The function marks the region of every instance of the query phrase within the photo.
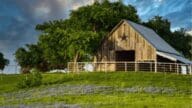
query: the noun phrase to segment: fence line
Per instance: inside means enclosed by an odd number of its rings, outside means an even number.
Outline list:
[[[2,70],[0,70],[0,74],[19,74],[20,72],[20,66],[18,65],[9,65],[5,66],[6,67]]]
[[[168,72],[175,73],[180,74],[178,73],[185,74],[192,74],[192,65],[185,64],[179,63],[172,63],[154,62],[69,62],[68,64],[68,68],[69,72],[75,72],[92,71],[101,71],[105,72],[116,71],[136,71],[134,72],[141,71],[158,72]]]

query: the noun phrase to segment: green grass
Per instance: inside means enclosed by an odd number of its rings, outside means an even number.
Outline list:
[[[84,108],[85,107],[92,108],[125,108],[129,107],[138,108],[181,108],[192,108],[192,95],[191,97],[192,89],[192,76],[188,75],[181,75],[161,73],[137,72],[121,72],[105,73],[93,72],[95,73],[65,74],[43,74],[43,84],[39,87],[24,89],[20,89],[16,88],[17,83],[20,78],[25,77],[25,75],[0,75],[0,106],[13,105],[23,104],[28,105],[39,103],[46,104],[52,104],[58,102],[69,104],[75,104],[79,105]],[[106,93],[100,92],[88,94],[80,94],[75,92],[71,92],[72,94],[63,94],[59,92],[52,95],[46,94],[40,96],[43,92],[47,90],[56,88],[57,89],[62,86],[66,86],[71,85],[75,86],[80,85],[84,85],[105,86],[115,88],[110,90],[110,92]],[[143,90],[146,87],[168,88],[176,91],[169,93],[156,92],[158,93],[147,93],[143,91]],[[130,88],[132,87],[136,87],[141,90],[139,92],[131,93],[126,92],[116,91],[117,88]],[[15,95],[20,94],[27,95],[28,92],[29,97],[25,96],[20,96],[21,99]]]
[[[16,90],[16,86],[18,81],[21,77],[24,77],[24,75],[4,75],[0,74],[0,93],[8,92]]]
[[[65,95],[59,96],[61,95],[56,96],[46,97],[29,99],[25,99],[21,101],[15,101],[8,104],[15,104],[19,103],[26,104],[31,104],[35,103],[40,102],[47,104],[53,103],[56,102],[63,102],[69,104],[77,104],[77,103],[83,107],[91,106],[91,108],[114,108],[112,107],[119,108],[126,108],[129,106],[130,108],[130,106],[134,108],[169,108],[191,108],[191,102],[190,98],[181,96],[176,97],[176,96],[155,95],[141,94],[118,94],[102,95],[95,94],[91,95]]]
[[[72,74],[51,74],[53,75],[48,74],[44,74],[43,83],[46,84],[56,84],[60,83],[71,84],[87,84],[106,85],[126,87],[138,85],[139,86],[150,86],[169,87],[174,87],[180,89],[184,89],[188,90],[191,89],[192,79],[192,77],[188,75],[189,76],[170,74],[154,73],[138,72],[140,73],[132,72],[116,72],[112,73],[90,73]]]

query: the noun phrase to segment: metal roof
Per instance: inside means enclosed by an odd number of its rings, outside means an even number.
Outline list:
[[[178,56],[174,54],[165,53],[163,52],[159,52],[166,56],[168,56],[172,58],[175,58],[176,60],[186,64],[192,64],[192,61],[190,61],[187,59],[181,56]],[[157,54],[158,54],[158,53],[157,52]],[[161,56],[162,56],[162,55],[161,54]]]
[[[164,40],[153,30],[149,28],[139,24],[133,22],[128,20],[124,20],[129,24],[138,32],[151,44],[156,48],[156,50],[160,52],[165,54],[166,55],[174,58],[179,61],[183,63],[190,64],[192,64],[192,61],[190,61],[187,59],[181,54],[172,47]]]
[[[155,47],[157,51],[165,52],[168,53],[177,55],[182,56],[179,52],[178,52],[166,42],[156,33],[155,34],[154,30],[151,29],[139,24],[133,22],[128,20],[126,20],[128,24],[129,24],[138,32],[150,43]]]

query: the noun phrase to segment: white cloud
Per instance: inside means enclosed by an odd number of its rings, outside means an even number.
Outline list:
[[[192,30],[188,31],[185,33],[188,34],[192,36]]]
[[[48,15],[50,12],[50,8],[48,7],[40,6],[42,7],[37,7],[35,10],[35,14],[37,17],[41,17],[45,15]]]
[[[163,2],[165,0],[155,0],[155,2]]]

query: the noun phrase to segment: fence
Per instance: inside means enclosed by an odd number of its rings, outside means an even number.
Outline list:
[[[0,74],[19,74],[20,72],[20,66],[18,65],[9,65],[5,66],[6,67],[2,70],[0,70]]]
[[[115,71],[140,71],[157,72],[166,72],[175,73],[180,74],[178,73],[185,74],[192,74],[192,65],[184,64],[175,63],[171,63],[153,62],[75,62],[69,62],[68,64],[68,68],[69,72],[73,72],[94,71],[110,72]]]

